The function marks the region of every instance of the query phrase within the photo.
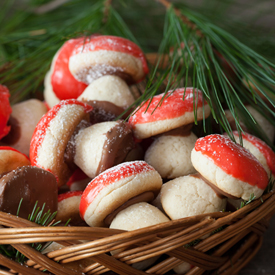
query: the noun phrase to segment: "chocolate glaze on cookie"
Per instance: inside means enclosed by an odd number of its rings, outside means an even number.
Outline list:
[[[44,211],[50,210],[52,214],[53,212],[57,211],[57,197],[58,189],[56,180],[55,176],[51,173],[43,169],[37,167],[29,166],[24,166],[10,172],[3,176],[0,180],[0,210],[15,215],[17,214],[18,207],[21,199],[23,199],[20,207],[19,216],[23,218],[27,218],[31,214],[35,204],[37,200],[38,202],[37,207],[42,207],[45,202],[45,206]]]
[[[9,134],[4,137],[1,141],[6,144],[8,145],[12,145],[14,144],[20,139],[21,135],[21,128],[17,119],[12,116],[10,116],[8,123],[9,127],[10,125],[11,127]]]
[[[106,139],[104,144],[100,162],[97,171],[97,175],[109,168],[116,165],[122,163],[125,158],[130,151],[135,147],[132,131],[128,124],[124,123],[122,120],[117,122],[118,124],[109,130],[106,134]]]

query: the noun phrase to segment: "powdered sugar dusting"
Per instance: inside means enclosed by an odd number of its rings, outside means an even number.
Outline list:
[[[129,122],[133,125],[139,123],[141,124],[156,121],[170,119],[182,116],[188,112],[193,112],[194,104],[194,99],[197,107],[202,107],[203,105],[207,105],[207,101],[203,101],[203,93],[199,90],[195,90],[189,87],[190,88],[182,88],[176,89],[173,93],[170,90],[160,105],[160,103],[162,98],[164,94],[156,95],[158,96],[153,97],[152,101],[148,100],[132,117],[131,115]],[[146,110],[149,104],[150,105],[147,111]]]
[[[263,167],[253,155],[246,149],[238,144],[235,143],[228,138],[222,135],[214,134],[198,139],[195,145],[195,151],[200,151],[204,155],[211,159],[217,166],[227,173],[238,179],[248,183],[252,185],[257,185],[259,188],[264,189],[268,182],[268,177],[266,172]]]

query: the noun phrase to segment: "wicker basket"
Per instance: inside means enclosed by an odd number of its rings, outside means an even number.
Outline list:
[[[0,255],[0,264],[11,270],[0,274],[12,274],[16,273],[27,274],[46,274],[39,271],[46,269],[51,273],[62,275],[81,274],[81,272],[70,269],[64,264],[90,257],[94,260],[94,264],[83,267],[83,274],[101,274],[110,270],[119,274],[175,274],[171,270],[183,261],[189,263],[194,267],[186,274],[190,275],[211,274],[237,274],[254,256],[261,246],[264,233],[271,217],[275,211],[275,193],[271,192],[234,212],[219,212],[195,216],[172,221],[149,227],[129,232],[105,228],[77,227],[41,227],[29,221],[0,211],[0,224],[8,228],[1,229],[1,244],[10,244],[29,258],[25,266]],[[54,241],[66,246],[65,248],[43,255],[26,243]],[[133,268],[131,264],[160,255],[162,255],[155,264],[145,271],[141,271]],[[187,247],[185,245],[207,234],[210,236],[193,246]],[[124,250],[113,256],[108,252],[119,248]],[[78,240],[84,240],[89,241],[84,243]],[[218,231],[212,235],[213,231]]]

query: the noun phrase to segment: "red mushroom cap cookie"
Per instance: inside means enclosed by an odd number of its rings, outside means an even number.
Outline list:
[[[274,152],[265,142],[258,138],[250,134],[246,133],[242,133],[243,142],[243,146],[251,152],[258,160],[263,166],[267,172],[268,174],[272,173],[273,177],[275,176],[275,154]],[[239,135],[237,131],[233,131],[234,137],[235,135],[236,140],[239,140]]]
[[[45,169],[53,173],[56,177],[58,182],[58,186],[61,186],[67,182],[72,173],[64,160],[64,156],[67,145],[77,125],[86,117],[86,113],[92,110],[92,107],[86,104],[80,102],[74,99],[68,99],[70,100],[65,100],[56,105],[44,115],[37,125],[33,134],[30,147],[30,156],[31,164]]]
[[[11,114],[12,110],[10,106],[9,99],[10,96],[9,91],[6,86],[4,86],[0,84],[0,139],[1,139],[8,134],[10,130],[10,126],[7,126],[7,123]]]
[[[30,161],[28,157],[24,154],[11,147],[7,146],[0,146],[0,175],[6,174],[6,173],[11,171],[19,167],[30,165]]]
[[[163,94],[161,94],[153,97],[152,101],[149,100],[130,117],[129,122],[133,128],[135,137],[141,139],[147,138],[158,134],[163,133],[187,124],[194,122],[194,106],[197,106],[197,120],[201,120],[209,116],[210,112],[210,108],[206,101],[203,98],[203,94],[200,90],[196,90],[192,88],[180,88],[173,91],[169,91],[162,102]]]
[[[237,198],[242,198],[247,201],[252,193],[257,197],[260,197],[268,184],[268,176],[264,168],[254,156],[246,149],[230,140],[229,138],[222,135],[214,134],[198,139],[191,154],[191,160],[193,165],[198,172],[211,183],[226,193]]]
[[[76,45],[83,44],[85,40],[90,40],[86,37],[79,37],[81,38],[71,39],[64,43],[64,44],[56,54],[54,58],[52,63],[51,74],[51,81],[52,89],[57,97],[61,100],[74,98],[75,100],[84,91],[87,86],[85,83],[81,82],[74,78],[69,69],[69,59]]]
[[[152,192],[157,195],[162,185],[162,180],[159,174],[154,168],[143,161],[136,161],[132,162],[126,162],[111,168],[105,171],[92,180],[86,188],[83,193],[80,204],[80,214],[89,226],[104,226],[104,219],[115,210],[131,199],[146,192]]]
[[[58,205],[57,214],[55,219],[58,221],[61,220],[59,221],[66,223],[70,218],[70,224],[73,225],[78,225],[82,223],[83,223],[83,221],[80,216],[79,213],[79,207],[81,196],[83,192],[81,191],[68,191],[70,192],[63,193],[59,195],[58,196]]]
[[[149,71],[147,66],[146,59],[141,49],[134,43],[124,38],[113,36],[105,36],[94,36],[84,42],[78,44],[75,48],[69,60],[69,67],[71,72],[77,80],[89,84],[96,79],[104,75],[116,75],[121,77],[129,84],[135,83],[141,81]]]

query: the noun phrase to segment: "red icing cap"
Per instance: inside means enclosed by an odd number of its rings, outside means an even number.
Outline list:
[[[85,53],[91,51],[97,51],[102,50],[120,52],[124,53],[129,54],[141,60],[143,68],[144,75],[146,75],[149,71],[144,53],[142,51],[135,43],[127,39],[121,37],[102,35],[100,36],[94,36],[89,39],[86,39],[84,43],[83,42],[78,43],[75,48],[72,54],[72,55],[76,55],[80,53]]]
[[[89,40],[89,37],[79,37],[81,38],[71,39],[64,43],[64,45],[60,49],[54,61],[54,66],[53,71],[51,76],[51,80],[52,88],[56,96],[61,100],[74,98],[75,99],[79,97],[83,92],[87,86],[86,84],[75,79],[71,73],[68,66],[69,64],[69,59],[76,45],[80,43],[83,44],[86,39]]]
[[[63,193],[58,195],[58,202],[60,202],[66,199],[77,196],[81,196],[83,192],[84,191],[68,191],[70,192]]]
[[[140,173],[154,170],[155,169],[144,161],[134,161],[132,162],[127,162],[113,167],[107,170],[100,174],[90,182],[84,191],[80,203],[80,214],[83,219],[86,210],[100,192],[102,190],[106,187],[118,181],[131,176],[136,175]]]
[[[153,97],[152,101],[148,100],[134,115],[130,117],[129,121],[132,125],[152,122],[156,121],[176,118],[182,116],[187,112],[193,112],[194,106],[201,107],[208,104],[203,98],[203,94],[199,89],[195,90],[192,88],[178,88],[172,94],[172,89],[168,92],[163,101],[161,101],[164,94],[161,94]],[[150,105],[148,109],[149,103]]]
[[[9,98],[10,96],[9,91],[7,87],[0,84],[0,139],[1,139],[8,134],[10,130],[10,126],[7,126],[7,123],[12,112],[12,108],[10,107]]]
[[[215,164],[225,172],[230,175],[244,182],[246,182],[253,186],[256,186],[261,189],[265,189],[268,183],[268,176],[262,165],[258,161],[250,152],[238,144],[235,143],[228,138],[222,135],[214,134],[198,139],[195,144],[195,151],[200,151],[204,155],[211,159]]]
[[[30,145],[30,158],[31,164],[37,166],[37,156],[38,150],[41,146],[45,136],[50,123],[56,116],[61,108],[64,106],[69,105],[79,105],[83,107],[86,113],[90,112],[93,108],[89,105],[76,100],[77,99],[67,99],[69,100],[64,100],[60,102],[51,109],[41,118],[36,127],[33,134]]]
[[[246,133],[242,133],[242,135],[243,139],[248,141],[258,148],[258,149],[264,156],[266,160],[268,166],[272,173],[273,174],[275,175],[275,154],[273,151],[265,142],[258,138],[250,134]],[[233,131],[233,133],[234,135],[239,137],[239,135],[237,131]]]

